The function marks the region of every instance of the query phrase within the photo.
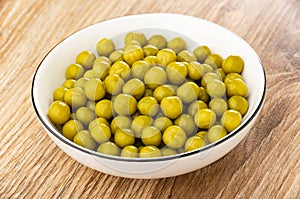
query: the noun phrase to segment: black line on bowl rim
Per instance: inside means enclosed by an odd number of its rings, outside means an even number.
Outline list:
[[[251,46],[237,34],[213,22],[209,21],[199,18],[187,15],[183,15],[171,13],[151,13],[153,14],[157,14],[174,15],[188,17],[201,20],[218,26],[228,32],[234,35],[245,43],[254,51],[261,66],[263,73],[264,79],[264,83],[263,94],[259,103],[257,107],[254,112],[247,121],[232,132],[222,139],[218,141],[193,151],[178,154],[170,156],[159,157],[155,158],[126,158],[118,156],[111,156],[107,155],[81,147],[74,143],[68,140],[61,137],[48,126],[38,111],[35,102],[33,92],[35,84],[35,79],[41,65],[46,58],[53,50],[55,48],[71,36],[79,32],[80,31],[103,22],[99,22],[83,28],[69,35],[54,46],[44,57],[41,61],[36,70],[33,77],[31,89],[31,97],[33,106],[36,113],[40,121],[47,129],[51,133],[62,142],[82,152],[101,158],[118,161],[131,162],[155,162],[172,160],[190,156],[212,148],[228,140],[232,137],[238,133],[248,125],[254,118],[258,113],[262,106],[264,102],[266,94],[266,73],[264,68],[262,62],[257,54]],[[124,17],[128,17],[142,15],[152,15],[148,13],[149,14],[138,14],[112,18],[104,21],[108,21]]]

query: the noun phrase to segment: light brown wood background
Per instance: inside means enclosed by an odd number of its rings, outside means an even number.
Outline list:
[[[295,0],[198,0],[143,0],[111,0],[93,1],[67,0],[63,1],[55,0],[0,0],[0,150],[0,198],[121,198],[268,198],[300,198],[300,0]],[[68,35],[86,26],[108,19],[131,14],[153,12],[166,12],[190,15],[213,21],[227,28],[241,36],[256,50],[264,65],[267,75],[267,92],[266,101],[259,118],[249,134],[238,146],[222,159],[204,168],[185,175],[165,179],[147,180],[135,180],[110,176],[90,169],[78,163],[60,150],[49,138],[36,117],[31,103],[30,90],[34,72],[47,52]]]

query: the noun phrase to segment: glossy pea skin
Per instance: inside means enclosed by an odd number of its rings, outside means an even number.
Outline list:
[[[127,146],[132,145],[134,144],[135,140],[134,132],[130,129],[119,129],[115,132],[114,139],[115,143],[120,147],[123,148]]]
[[[206,90],[208,95],[213,98],[219,98],[225,95],[226,93],[226,88],[224,83],[223,82],[223,81],[217,79],[213,79],[207,83],[207,85]]]
[[[53,101],[59,100],[62,101],[64,100],[64,96],[66,92],[68,89],[64,87],[60,87],[56,88],[53,92]]]
[[[74,79],[76,80],[82,77],[85,71],[83,67],[79,64],[72,64],[68,66],[65,71],[65,78],[68,79]]]
[[[148,117],[150,116],[142,115],[138,115],[140,116],[135,117],[132,122],[130,126],[133,131],[134,129],[135,133],[135,137],[140,138],[143,130],[147,127],[151,125],[152,125],[152,118]]]
[[[130,120],[132,119],[126,116],[118,115],[120,116],[115,117],[112,121],[110,125],[112,133],[115,134],[115,133],[119,128],[122,129],[129,129],[132,121]]]
[[[146,147],[142,147],[141,151],[140,149],[139,157],[142,158],[148,158],[161,157],[162,155],[161,151],[155,146],[144,146]]]
[[[214,79],[222,81],[222,78],[217,74],[213,72],[209,72],[205,74],[201,80],[201,85],[205,88],[206,88],[208,83],[214,80]]]
[[[126,62],[130,65],[131,65],[136,61],[140,60],[144,58],[144,52],[142,48],[140,46],[136,45],[132,45],[128,46],[124,48],[123,57]]]
[[[175,119],[176,118],[182,113],[183,109],[183,104],[180,98],[176,96],[170,96],[162,99],[161,104],[161,109],[164,115],[169,118],[171,119]]]
[[[203,63],[207,57],[211,54],[211,49],[210,51],[209,47],[205,46],[200,46],[196,48],[196,50],[195,48],[193,52],[197,59],[200,63]]]
[[[123,93],[131,95],[137,99],[138,100],[144,95],[145,87],[144,83],[140,80],[138,78],[134,78],[128,81],[127,81],[123,87]]]
[[[240,73],[242,72],[244,67],[244,63],[243,59],[239,56],[235,55],[230,55],[224,60],[222,64],[222,68],[226,74],[231,73]]]
[[[200,80],[204,75],[207,71],[204,65],[199,63],[200,62],[198,62],[192,61],[194,62],[190,62],[187,66],[188,72],[188,77],[192,79],[193,80]]]
[[[133,40],[139,42],[141,46],[145,46],[147,44],[147,40],[144,34],[140,32],[130,32],[126,34],[124,40],[125,44],[126,44],[131,41]]]
[[[157,99],[158,102],[160,102],[164,97],[173,96],[175,95],[175,90],[172,86],[168,85],[162,85],[158,87],[154,90],[153,95],[154,98]]]
[[[97,74],[95,73],[96,72],[91,69],[90,69],[85,72],[83,77],[88,79],[95,78],[99,78]]]
[[[131,71],[130,67],[126,62],[122,61],[118,61],[114,63],[111,67],[109,72],[110,76],[112,74],[120,75],[119,76],[125,80],[126,80],[130,77],[131,73]]]
[[[112,40],[107,38],[104,38],[102,39],[97,43],[96,48],[97,52],[99,56],[104,56],[108,57],[115,49],[115,46]]]
[[[161,149],[161,152],[162,156],[167,156],[176,155],[177,153],[178,152],[174,149],[167,147],[165,147]]]
[[[186,42],[180,37],[176,37],[172,39],[168,42],[167,47],[173,50],[175,50],[173,51],[177,54],[182,51],[185,50],[186,50]]]
[[[237,128],[241,123],[242,121],[242,116],[238,111],[234,110],[228,110],[224,112],[221,118],[221,123],[225,128],[228,132],[230,132]]]
[[[212,143],[217,141],[221,139],[227,135],[227,131],[226,130],[223,126],[219,125],[215,125],[213,126],[209,129],[207,134],[208,140]]]
[[[200,93],[200,92],[199,88],[197,84],[193,82],[187,82],[183,84],[177,89],[177,95],[181,100],[184,103],[189,103],[197,99]],[[224,87],[225,89],[225,84]]]
[[[184,144],[186,140],[187,137],[186,134],[183,129],[178,126],[174,125],[169,127],[164,131],[163,136],[163,142],[169,147],[175,149],[181,148]]]
[[[135,40],[131,40],[127,42],[126,42],[124,46],[124,48],[130,46],[136,45],[140,47],[142,47],[141,43]]]
[[[111,155],[116,156],[120,155],[120,149],[115,143],[111,142],[106,142],[101,144],[100,144],[98,148],[97,147],[97,152],[102,153],[107,155]]]
[[[96,58],[94,54],[92,52],[85,50],[87,51],[83,51],[78,54],[76,58],[76,64],[78,64],[82,66],[86,69],[90,69],[92,67],[93,63]]]
[[[157,66],[158,65],[157,62],[157,56],[151,55],[147,56],[146,56],[143,60],[147,62],[150,66]],[[161,66],[159,66],[163,68],[165,67]]]
[[[157,114],[159,110],[159,106],[158,102],[154,97],[149,96],[141,98],[137,105],[138,109],[142,114],[147,115],[152,117],[156,115]]]
[[[81,146],[91,150],[94,150],[96,146],[96,143],[91,136],[89,131],[85,130],[83,130],[79,132],[74,136],[73,141],[75,143]]]
[[[209,65],[213,67],[213,69],[219,68],[222,67],[223,58],[218,54],[211,54],[205,59],[204,63]]]
[[[68,89],[73,88],[74,88],[74,86],[76,82],[76,80],[74,79],[69,79],[65,80],[62,84],[62,87],[64,87]]]
[[[132,96],[127,94],[120,94],[118,95],[117,95],[113,102],[113,108],[116,113],[120,115],[131,115],[136,112],[137,108],[137,103],[136,99]]]
[[[76,118],[83,124],[87,126],[88,126],[90,122],[94,120],[96,118],[95,113],[88,108],[86,107],[81,107],[76,110]]]
[[[124,51],[122,49],[118,49],[114,51],[109,55],[109,59],[110,59],[112,63],[114,63],[118,61],[124,61],[123,55]]]
[[[138,158],[139,154],[139,151],[137,147],[133,145],[129,145],[129,146],[124,147],[121,152],[120,156],[122,157],[133,158]]]
[[[204,109],[200,109],[195,115],[194,120],[195,124],[200,128],[204,129],[208,129],[211,126],[216,122],[216,115],[211,109],[205,108]]]
[[[235,79],[239,79],[243,80],[243,78],[240,74],[236,73],[230,73],[226,74],[226,75],[224,79],[224,83],[226,84],[230,82],[231,80]]]
[[[167,127],[168,129],[168,127],[173,125],[173,123],[169,118],[165,117],[159,117],[155,119],[153,123],[153,126],[157,128],[158,129],[163,132],[163,130],[164,132]]]
[[[233,96],[228,99],[228,104],[229,108],[240,112],[242,114],[240,115],[245,115],[247,111],[249,106],[248,103],[247,99],[241,96]]]
[[[169,81],[174,84],[178,85],[184,82],[186,77],[188,73],[187,67],[181,62],[173,62],[169,64],[168,65],[166,69],[167,76]]]
[[[108,126],[110,125],[108,121],[104,118],[100,117],[97,118],[93,120],[89,123],[88,128],[90,130],[94,127],[99,125],[104,124]]]
[[[248,93],[248,89],[244,81],[240,79],[237,78],[230,81],[229,81],[225,84],[226,88],[226,93],[228,97],[235,96],[240,96],[245,97]]]
[[[148,44],[155,46],[159,49],[163,49],[167,47],[167,39],[162,35],[157,34],[152,36],[151,36],[148,41]]]
[[[83,130],[84,130],[84,126],[77,120],[70,120],[66,123],[65,123],[62,129],[62,133],[67,139],[72,140],[73,140],[74,136],[79,132]]]
[[[96,103],[95,110],[95,112],[98,117],[102,117],[108,120],[110,120],[111,119],[113,115],[112,108],[112,103],[111,101],[107,99],[103,99]]]
[[[98,65],[96,64],[103,62],[107,62],[110,66],[112,63],[112,61],[108,58],[110,57],[104,56],[101,56],[97,57],[94,61],[93,65]]]
[[[92,72],[93,70],[96,76],[97,77],[101,80],[103,81],[108,75],[110,70],[110,66],[111,67],[109,63],[104,61],[100,61],[102,62],[95,63],[92,68]]]
[[[200,86],[199,89],[200,93],[199,91],[199,95],[198,99],[204,101],[206,103],[208,103],[210,99],[209,95],[207,93],[205,88]]]
[[[197,128],[194,122],[194,118],[188,114],[183,114],[175,120],[174,123],[176,125],[183,129],[187,135],[188,136],[190,136],[196,133]]]
[[[225,100],[222,98],[213,98],[209,103],[209,107],[217,116],[221,116],[228,108],[228,104],[227,104],[226,100]]]
[[[115,95],[120,93],[121,92],[124,85],[125,84],[124,81],[119,75],[115,74],[111,74],[107,76],[104,81],[105,89],[107,93]]]
[[[158,64],[160,64],[162,66],[166,66],[171,63],[176,61],[177,57],[175,52],[171,49],[167,48],[163,48],[165,49],[162,49],[158,52],[156,56],[157,56],[157,60]]]
[[[184,50],[180,52],[177,56],[177,60],[181,62],[190,62],[197,61],[197,60],[196,56],[192,53],[186,50]]]
[[[75,87],[77,88],[71,88],[66,91],[64,97],[64,102],[66,102],[69,106],[73,108],[77,108],[85,105],[87,101],[87,99],[85,93],[83,89],[79,87]]]
[[[160,146],[159,145],[161,144],[162,140],[162,134],[160,130],[153,126],[149,126],[145,128],[144,128],[141,135],[141,139],[144,145]]]
[[[105,124],[100,124],[95,126],[90,130],[91,136],[96,142],[101,143],[109,140],[111,136],[111,131],[110,127]]]
[[[152,45],[147,45],[143,47],[144,55],[145,57],[150,56],[156,56],[156,54],[157,54],[159,50],[156,46]]]
[[[203,138],[202,138],[198,136],[193,136],[189,138],[188,138],[185,144],[185,148],[184,146],[186,152],[190,151],[195,150],[204,146],[205,146],[205,142],[204,142]]]
[[[218,68],[213,71],[220,76],[223,81],[224,81],[224,80],[226,76],[226,75],[223,69],[222,68]]]
[[[149,88],[154,89],[159,86],[165,84],[167,81],[167,74],[165,70],[159,67],[152,67],[145,73],[144,80],[145,83]]]
[[[201,109],[206,108],[208,107],[206,103],[204,101],[200,100],[196,100],[192,102],[191,102],[188,107],[188,114],[192,116],[193,116]]]
[[[79,87],[84,89],[85,84],[89,79],[90,78],[83,77],[81,78],[80,78],[75,82],[74,87]]]
[[[65,123],[69,120],[71,113],[69,106],[64,102],[62,101],[54,101],[50,106],[48,110],[48,116],[51,122],[55,124],[59,124],[60,125]]]
[[[137,79],[143,80],[146,72],[150,69],[150,64],[147,62],[143,60],[139,60],[139,61],[134,62],[131,68],[132,74],[132,76],[135,78],[139,78]]]
[[[98,100],[102,99],[105,95],[105,89],[104,84],[100,79],[96,78],[92,78],[87,81],[84,88],[85,92],[86,95],[88,99],[97,101]]]
[[[207,131],[200,131],[196,133],[196,136],[201,137],[204,141],[207,135]]]

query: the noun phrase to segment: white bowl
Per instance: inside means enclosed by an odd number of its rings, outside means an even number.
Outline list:
[[[113,19],[89,26],[71,35],[54,47],[46,56],[40,64],[34,76],[32,87],[32,102],[37,115],[43,126],[48,134],[59,147],[70,156],[81,163],[93,169],[112,175],[133,178],[161,178],[179,175],[193,171],[208,165],[222,157],[234,148],[247,134],[256,120],[264,101],[266,89],[266,79],[264,69],[256,53],[245,41],[235,34],[228,30],[218,25],[208,21],[193,17],[174,14],[166,14],[159,13],[155,14],[146,14],[127,16]],[[242,124],[236,129],[221,140],[194,151],[184,153],[172,156],[148,159],[132,159],[106,155],[95,152],[79,146],[68,140],[52,125],[47,116],[47,112],[52,100],[52,94],[53,90],[61,85],[64,80],[64,73],[65,69],[70,63],[74,63],[76,55],[83,50],[94,50],[97,42],[104,37],[112,38],[117,47],[122,47],[124,35],[128,32],[134,30],[142,32],[148,37],[154,34],[162,34],[168,39],[178,36],[183,37],[187,42],[188,50],[192,51],[197,45],[206,45],[210,47],[212,51],[219,54],[224,57],[232,54],[241,56],[244,60],[245,64],[243,74],[242,74],[249,90],[248,103],[249,101],[249,108],[247,113],[243,118]]]

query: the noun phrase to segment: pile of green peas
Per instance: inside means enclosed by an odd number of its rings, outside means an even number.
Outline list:
[[[96,45],[97,54],[87,50],[80,52],[77,56],[74,63],[66,67],[65,74],[66,80],[57,88],[53,92],[53,102],[48,109],[48,117],[66,138],[81,146],[104,154],[134,158],[149,158],[173,155],[194,150],[221,139],[240,125],[248,109],[248,89],[241,74],[244,67],[244,61],[240,56],[230,55],[224,59],[218,54],[211,52],[210,48],[204,45],[198,47],[192,52],[188,51],[186,43],[182,38],[176,37],[168,41],[163,35],[153,35],[148,40],[142,32],[130,32],[125,36],[123,49],[115,49],[115,44],[111,39],[103,38]]]

